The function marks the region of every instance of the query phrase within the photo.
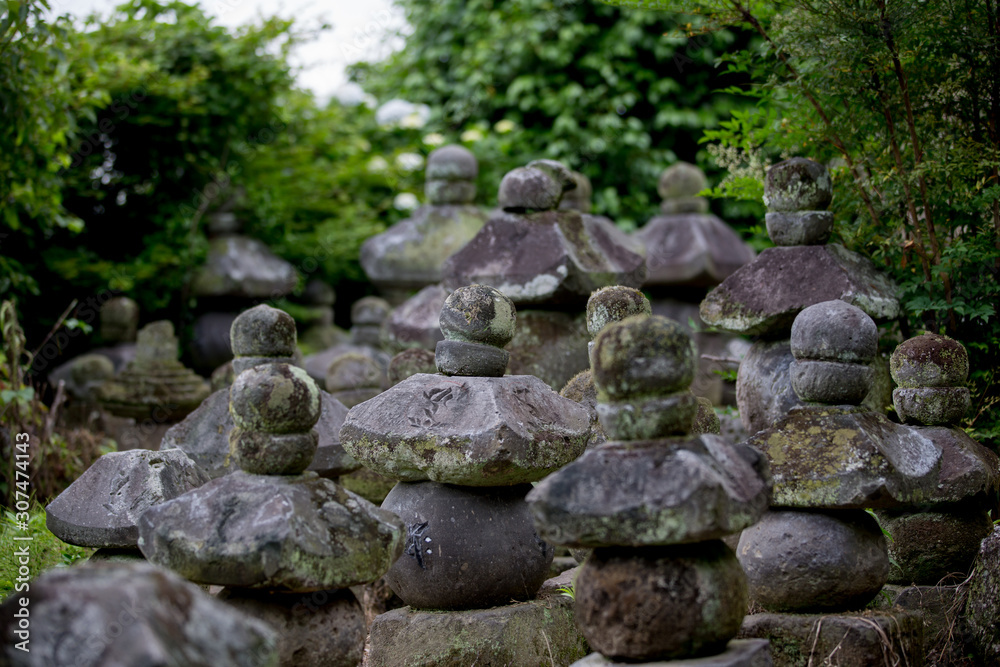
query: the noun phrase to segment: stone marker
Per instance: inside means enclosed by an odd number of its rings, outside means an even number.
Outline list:
[[[438,283],[424,288],[412,297],[393,310],[384,327],[386,345],[391,349],[398,350],[414,347],[424,348],[433,351],[438,341],[443,340],[443,335],[440,330],[439,317],[441,309],[450,292]]]
[[[985,664],[1000,662],[1000,527],[994,526],[992,532],[983,540],[970,583],[967,605],[965,611],[978,653]]]
[[[325,386],[328,372],[332,363],[339,357],[345,354],[361,354],[373,360],[378,365],[383,377],[391,356],[381,349],[381,328],[391,312],[391,306],[383,299],[376,297],[365,297],[352,304],[352,326],[350,332],[350,341],[345,344],[339,344],[316,353],[306,356],[303,361],[303,367],[320,386]],[[384,377],[378,386],[386,385]]]

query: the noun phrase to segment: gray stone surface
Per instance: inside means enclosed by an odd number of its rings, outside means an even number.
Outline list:
[[[269,357],[286,358],[294,356],[296,349],[296,327],[293,318],[282,310],[262,304],[243,312],[233,321],[229,332],[232,351],[238,357]]]
[[[702,191],[708,188],[708,183],[703,171],[695,165],[685,162],[677,162],[663,171],[659,178],[657,188],[658,193],[663,200],[683,200],[697,196]],[[707,204],[702,197],[701,201]],[[695,212],[703,212],[699,210]]]
[[[1000,460],[997,455],[975,440],[958,427],[930,426],[915,426],[910,428],[932,442],[942,451],[938,482],[919,506],[927,508],[955,503],[960,503],[969,508],[988,508],[996,496],[1000,482]]]
[[[149,561],[168,567],[194,582],[251,588],[304,591],[346,587],[377,580],[401,552],[405,535],[399,519],[331,482],[309,473],[298,476],[259,476],[238,471],[212,481],[184,495],[151,508],[139,518],[140,548]]]
[[[413,375],[420,373],[432,374],[436,372],[435,357],[434,352],[420,348],[411,348],[397,354],[391,359],[388,369],[388,381],[390,386],[394,386],[403,380]]]
[[[764,202],[769,211],[793,211],[826,210],[832,199],[832,181],[826,167],[821,163],[804,158],[792,158],[776,164],[768,169],[765,179]]]
[[[649,661],[642,663],[645,667],[772,667],[769,641],[751,638],[750,640],[732,640],[727,644],[724,652],[703,657],[678,659],[665,661]],[[598,653],[593,653],[573,663],[570,667],[627,667],[636,663],[624,663],[611,660]]]
[[[171,572],[147,564],[98,563],[51,570],[32,582],[28,607],[20,607],[18,594],[11,595],[0,609],[0,663],[14,667],[131,667],[157,665],[271,667],[277,666],[277,635],[271,627],[219,602]],[[15,613],[22,608],[29,611],[30,628],[20,631]],[[28,638],[27,651],[18,650],[17,644]]]
[[[111,452],[100,457],[75,481],[46,507],[46,524],[48,529],[64,542],[87,547],[136,547],[139,535],[137,523],[143,512],[152,506],[180,495],[209,481],[209,476],[179,449],[167,449],[156,452],[141,449],[121,452]]]
[[[617,285],[601,288],[592,293],[588,300],[586,312],[588,333],[594,338],[608,325],[635,315],[652,315],[650,302],[641,291],[634,288]]]
[[[233,235],[214,238],[209,241],[209,250],[205,263],[194,275],[191,286],[192,295],[202,297],[277,298],[291,292],[296,286],[298,275],[293,266],[273,253],[262,242],[246,237]]]
[[[645,440],[687,435],[691,432],[700,408],[697,399],[690,391],[681,391],[673,394],[642,399],[636,398],[615,402],[598,401],[596,411],[603,431],[611,438],[617,440]]]
[[[834,216],[832,212],[826,211],[801,211],[797,212],[770,212],[765,215],[765,221],[767,233],[776,246],[819,245],[825,244],[829,238],[834,224]]]
[[[945,336],[929,333],[906,340],[895,349],[890,359],[890,369],[894,381],[902,388],[943,387],[956,387],[965,385],[969,370],[969,365],[967,352],[961,343]]]
[[[754,259],[755,253],[724,221],[709,213],[678,213],[654,217],[632,236],[645,245],[648,274],[644,286],[662,290],[670,286],[687,286],[710,287],[718,284],[742,266]]]
[[[588,451],[581,457],[538,484],[527,499],[541,536],[552,543],[577,547],[663,545],[719,538],[754,524],[766,510],[770,499],[766,461],[757,451],[742,445],[732,446],[717,436],[704,435],[694,439],[657,440],[645,442],[610,442]]]
[[[450,292],[442,286],[436,284],[425,287],[412,297],[393,310],[384,326],[383,332],[386,344],[389,348],[398,350],[410,347],[417,347],[433,350],[437,342],[444,339],[439,322],[441,310]]]
[[[592,649],[608,657],[633,662],[685,658],[721,653],[739,629],[747,607],[747,590],[743,573],[733,552],[720,540],[693,544],[639,549],[609,548],[595,549],[582,566],[575,586],[577,623]]]
[[[467,488],[424,482],[397,484],[383,502],[382,508],[399,516],[406,526],[406,543],[403,555],[385,575],[386,582],[407,605],[420,608],[449,609],[485,608],[532,597],[546,578],[554,553],[552,548],[538,537],[523,499],[530,486]]]
[[[498,486],[535,481],[578,457],[586,447],[590,417],[584,408],[549,389],[542,381],[530,376],[509,376],[498,378],[463,378],[417,374],[350,411],[340,434],[345,449],[357,460],[381,475],[405,481],[429,480],[474,486]]]
[[[865,399],[871,388],[873,371],[870,366],[861,364],[795,359],[789,367],[789,375],[792,388],[799,399],[805,402],[814,402],[835,405],[858,405]]]
[[[498,192],[498,206],[507,211],[517,212],[550,210],[557,207],[562,196],[563,190],[563,184],[553,178],[545,171],[536,167],[527,166],[517,168],[507,173],[502,180]]]
[[[702,319],[708,324],[736,333],[782,337],[787,334],[796,315],[809,305],[839,299],[858,307],[877,321],[895,318],[899,314],[898,289],[889,278],[877,271],[870,260],[839,245],[832,244],[823,246],[774,247],[764,250],[754,260],[732,273],[702,301],[700,311]]]
[[[791,328],[790,347],[795,359],[860,364],[868,364],[876,357],[878,345],[878,329],[873,320],[864,311],[841,300],[834,300],[815,304],[803,309],[796,317]]]
[[[596,338],[591,356],[593,376],[600,400],[620,400],[651,395],[663,395],[687,389],[693,380],[697,356],[697,350],[692,339],[677,322],[658,316],[635,316],[607,326]]]
[[[353,342],[348,344],[340,344],[314,354],[308,355],[303,359],[302,366],[313,379],[322,386],[325,386],[328,371],[332,363],[338,358],[346,354],[362,354],[374,360],[380,369],[387,370],[391,356],[385,352],[369,345],[360,345]]]
[[[990,534],[982,543],[969,586],[968,598],[965,612],[980,659],[986,664],[996,664],[1000,659],[1000,526],[995,526]]]
[[[512,341],[506,348],[510,354],[508,372],[513,375],[531,375],[537,377],[555,390],[559,390],[576,374],[589,368],[588,345],[590,338],[587,332],[584,315],[556,311],[534,310],[520,310],[517,314],[517,330]]]
[[[893,390],[893,404],[903,423],[929,425],[958,424],[971,407],[971,391],[965,387],[927,387],[925,388],[898,388]]]
[[[498,290],[485,285],[474,284],[458,288],[447,298],[440,314],[440,326],[444,337],[448,340],[482,344],[502,348],[510,342],[514,335],[516,323],[515,307],[511,300]]]
[[[100,332],[101,338],[106,344],[129,343],[135,342],[139,319],[139,310],[138,305],[133,299],[124,296],[111,298],[100,306]]]
[[[973,507],[972,509],[928,512],[878,512],[879,525],[892,537],[887,541],[888,553],[892,563],[889,581],[896,584],[915,584],[933,586],[951,576],[965,578],[979,552],[981,542],[991,531],[993,526],[989,516],[985,510]]]
[[[493,346],[474,343],[469,343],[456,340],[443,340],[436,345],[434,356],[437,371],[448,376],[471,377],[502,377],[506,372],[510,358],[509,353],[505,350]]]
[[[889,564],[884,537],[876,521],[861,509],[834,513],[825,512],[777,511],[768,513],[756,524],[743,530],[736,552],[747,578],[751,600],[770,611],[793,612],[860,610],[876,596],[889,577]]]
[[[99,387],[106,382],[113,379],[115,372],[114,363],[107,357],[100,354],[88,353],[77,357],[70,361],[68,379],[65,387],[71,397],[85,402],[96,403]]]

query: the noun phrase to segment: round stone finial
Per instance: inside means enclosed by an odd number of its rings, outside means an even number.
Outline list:
[[[899,386],[893,392],[893,401],[897,413],[903,422],[930,425],[957,423],[969,409],[971,402],[970,390],[964,386],[969,372],[968,353],[961,343],[945,336],[929,333],[903,341],[894,351],[890,358],[890,371],[893,379]]]
[[[426,179],[431,180],[441,180],[454,181],[458,180],[473,181],[478,177],[478,163],[472,152],[460,145],[445,145],[436,149],[429,154],[426,165]]]
[[[135,341],[139,318],[139,308],[135,301],[127,297],[115,297],[104,303],[100,309],[101,337],[107,342],[112,343],[131,342]]]
[[[877,353],[878,332],[874,321],[859,308],[838,300],[817,303],[801,311],[793,322],[790,345],[795,360],[790,367],[791,386],[802,401],[855,405],[860,404],[870,390],[872,371],[870,365]]]
[[[327,391],[331,393],[362,388],[381,389],[383,371],[372,357],[357,353],[347,353],[336,358],[330,365],[328,369],[325,382]]]
[[[241,313],[233,322],[230,329],[230,340],[233,353],[236,357],[272,357],[291,358],[296,352],[296,329],[294,319],[282,310],[274,308],[264,303]]]
[[[551,210],[557,207],[561,198],[563,190],[561,183],[557,182],[550,174],[540,168],[530,167],[518,167],[505,175],[501,182],[498,193],[498,204],[503,210],[515,212]]]
[[[548,174],[554,181],[560,185],[563,193],[574,190],[577,186],[577,182],[573,175],[573,172],[565,165],[558,161],[550,159],[538,159],[530,162],[525,166],[541,170]]]
[[[179,356],[178,340],[175,335],[173,324],[165,319],[148,324],[137,333],[135,362],[140,365],[161,362],[172,362],[177,360]]]
[[[391,305],[386,301],[378,297],[368,296],[360,299],[353,304],[351,310],[351,315],[352,325],[371,326],[379,326],[388,318],[392,310]]]
[[[440,316],[440,326],[445,339],[487,345],[502,348],[508,344],[514,335],[516,323],[516,310],[512,301],[497,289],[484,285],[474,284],[455,290],[446,300]]]
[[[582,213],[589,213],[591,210],[592,186],[589,178],[580,172],[572,171],[571,175],[576,183],[576,187],[564,193],[559,205],[559,209],[567,209],[576,210]]]
[[[826,210],[832,199],[832,183],[827,167],[817,162],[804,158],[792,158],[774,165],[767,171],[765,182],[764,202],[769,211],[780,212],[813,211]]]
[[[621,400],[637,397],[660,396],[687,390],[694,378],[697,355],[695,343],[681,325],[665,317],[637,315],[609,325],[596,337],[593,358],[594,381],[601,399]]]
[[[422,348],[410,348],[395,355],[390,361],[387,372],[389,384],[393,386],[413,375],[420,373],[431,374],[436,373],[435,355],[432,351]]]
[[[70,371],[70,378],[73,383],[80,386],[94,382],[101,382],[112,379],[115,373],[113,364],[108,357],[98,354],[84,354],[74,359]]]
[[[703,171],[695,165],[685,162],[678,162],[663,171],[658,182],[658,193],[663,200],[691,197],[695,197],[702,191],[708,187],[708,182]]]
[[[602,288],[593,292],[588,300],[586,314],[588,331],[593,338],[609,324],[621,321],[631,316],[652,314],[650,302],[638,289],[617,285]]]

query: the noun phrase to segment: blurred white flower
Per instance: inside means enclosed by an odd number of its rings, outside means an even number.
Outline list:
[[[430,146],[437,146],[442,145],[445,141],[445,137],[438,133],[430,133],[423,138],[423,143],[424,143]]]
[[[512,121],[507,119],[499,120],[494,126],[494,130],[498,133],[503,134],[510,132],[516,128],[516,124]]]
[[[419,200],[415,194],[407,192],[404,192],[397,195],[394,199],[393,205],[398,210],[406,211],[416,209],[419,205]]]
[[[426,105],[413,103],[400,99],[393,99],[380,106],[376,111],[376,120],[380,125],[387,126],[397,125],[407,128],[418,128],[423,126],[430,117],[430,108]]]
[[[368,171],[372,173],[384,173],[389,167],[388,163],[382,156],[375,156],[368,162],[367,167]]]
[[[396,158],[396,163],[399,168],[405,171],[414,171],[420,168],[424,162],[424,158],[418,154],[409,152],[399,154]]]
[[[420,115],[422,114],[415,112],[407,115],[399,121],[399,125],[401,128],[412,129],[418,129],[424,126],[427,120]]]
[[[460,138],[462,142],[476,142],[482,139],[484,135],[479,129],[472,129],[464,131],[461,135]]]

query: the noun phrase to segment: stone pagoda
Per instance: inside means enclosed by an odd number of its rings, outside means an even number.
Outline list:
[[[369,279],[390,302],[400,305],[412,292],[440,282],[442,265],[446,258],[463,247],[482,227],[486,220],[486,214],[474,204],[478,164],[473,154],[462,146],[448,145],[434,150],[427,158],[425,193],[428,204],[417,208],[411,217],[397,223],[385,232],[370,238],[362,244],[360,262]]]
[[[710,656],[714,665],[770,665],[767,641],[734,641],[747,609],[747,584],[734,552],[720,539],[753,524],[768,508],[770,485],[766,460],[752,447],[730,444],[717,435],[689,435],[699,405],[688,389],[695,372],[696,346],[681,326],[665,317],[639,315],[609,325],[596,337],[592,356],[600,419],[609,440],[540,482],[526,497],[542,539],[566,546],[593,549],[576,577],[576,620],[595,653],[573,664],[580,666],[631,663],[663,664]]]
[[[392,309],[384,299],[369,296],[360,299],[352,304],[351,312],[352,326],[350,330],[350,340],[346,343],[341,343],[305,357],[302,365],[309,374],[320,386],[324,387],[331,364],[339,357],[346,354],[358,354],[368,357],[376,363],[380,370],[382,377],[380,385],[385,386],[385,376],[391,355],[381,349],[381,330]]]

